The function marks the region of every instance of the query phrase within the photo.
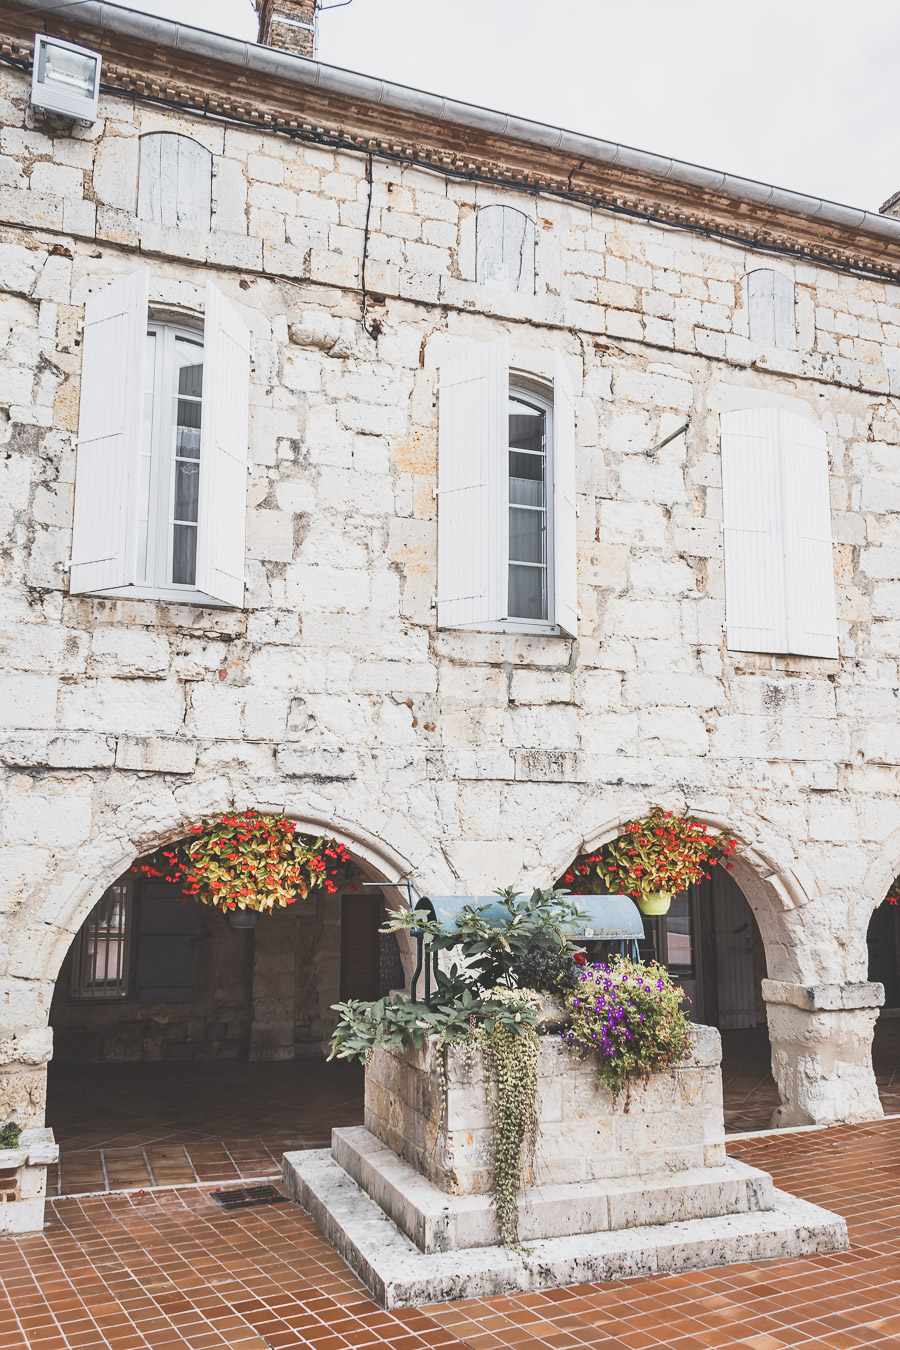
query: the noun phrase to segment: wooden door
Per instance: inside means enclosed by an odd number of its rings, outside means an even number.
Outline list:
[[[383,899],[380,893],[373,894],[343,895],[341,905],[341,952],[340,995],[342,1002],[348,999],[375,1000],[380,996],[380,928],[382,919]]]
[[[712,873],[712,906],[716,964],[717,1025],[725,1031],[756,1026],[756,1006],[753,955],[753,916],[748,902],[737,884],[723,868],[715,867]]]

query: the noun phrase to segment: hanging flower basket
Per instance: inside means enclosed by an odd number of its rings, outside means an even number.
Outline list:
[[[337,890],[336,878],[351,858],[344,846],[333,839],[314,838],[298,833],[294,822],[281,815],[265,815],[249,810],[239,814],[226,814],[193,828],[194,838],[164,847],[134,865],[133,872],[180,886],[184,895],[228,914],[268,912],[295,903],[319,887],[332,894]],[[239,926],[252,926],[253,921]]]
[[[580,857],[563,878],[575,893],[629,894],[646,914],[666,913],[673,896],[711,874],[710,867],[730,857],[738,842],[727,830],[713,836],[704,823],[689,815],[677,816],[656,807],[646,819],[627,822],[621,835],[594,853]]]

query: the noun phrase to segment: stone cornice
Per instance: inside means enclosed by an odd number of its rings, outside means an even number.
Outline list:
[[[102,51],[105,88],[171,105],[190,113],[290,135],[532,193],[544,193],[679,228],[705,233],[749,248],[783,253],[819,264],[894,281],[900,280],[900,239],[848,224],[818,219],[804,212],[753,200],[624,165],[587,158],[508,135],[467,126],[271,74],[79,23],[66,11],[35,13],[4,6],[0,15],[0,47],[7,60],[29,62],[35,25],[68,40]]]

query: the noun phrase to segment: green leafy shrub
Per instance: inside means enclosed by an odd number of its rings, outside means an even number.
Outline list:
[[[688,1053],[691,1042],[690,1024],[682,1008],[684,992],[673,984],[665,968],[656,963],[641,964],[618,958],[608,964],[586,965],[578,988],[568,995],[566,1002],[571,1018],[570,1026],[561,1033],[563,1044],[581,1058],[595,1057],[598,1078],[616,1095],[634,1078],[645,1078],[653,1071],[672,1066]]]
[[[22,1131],[20,1126],[16,1123],[10,1122],[0,1128],[0,1148],[5,1149],[13,1149],[18,1147],[20,1138]]]
[[[548,947],[535,947],[513,962],[512,971],[518,985],[563,998],[580,985],[582,972],[586,963],[584,955],[578,952],[558,951]]]

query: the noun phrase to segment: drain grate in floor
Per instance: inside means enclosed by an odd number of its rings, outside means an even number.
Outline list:
[[[283,1203],[287,1202],[287,1197],[268,1184],[260,1184],[242,1188],[210,1191],[210,1197],[226,1211],[258,1206]]]

